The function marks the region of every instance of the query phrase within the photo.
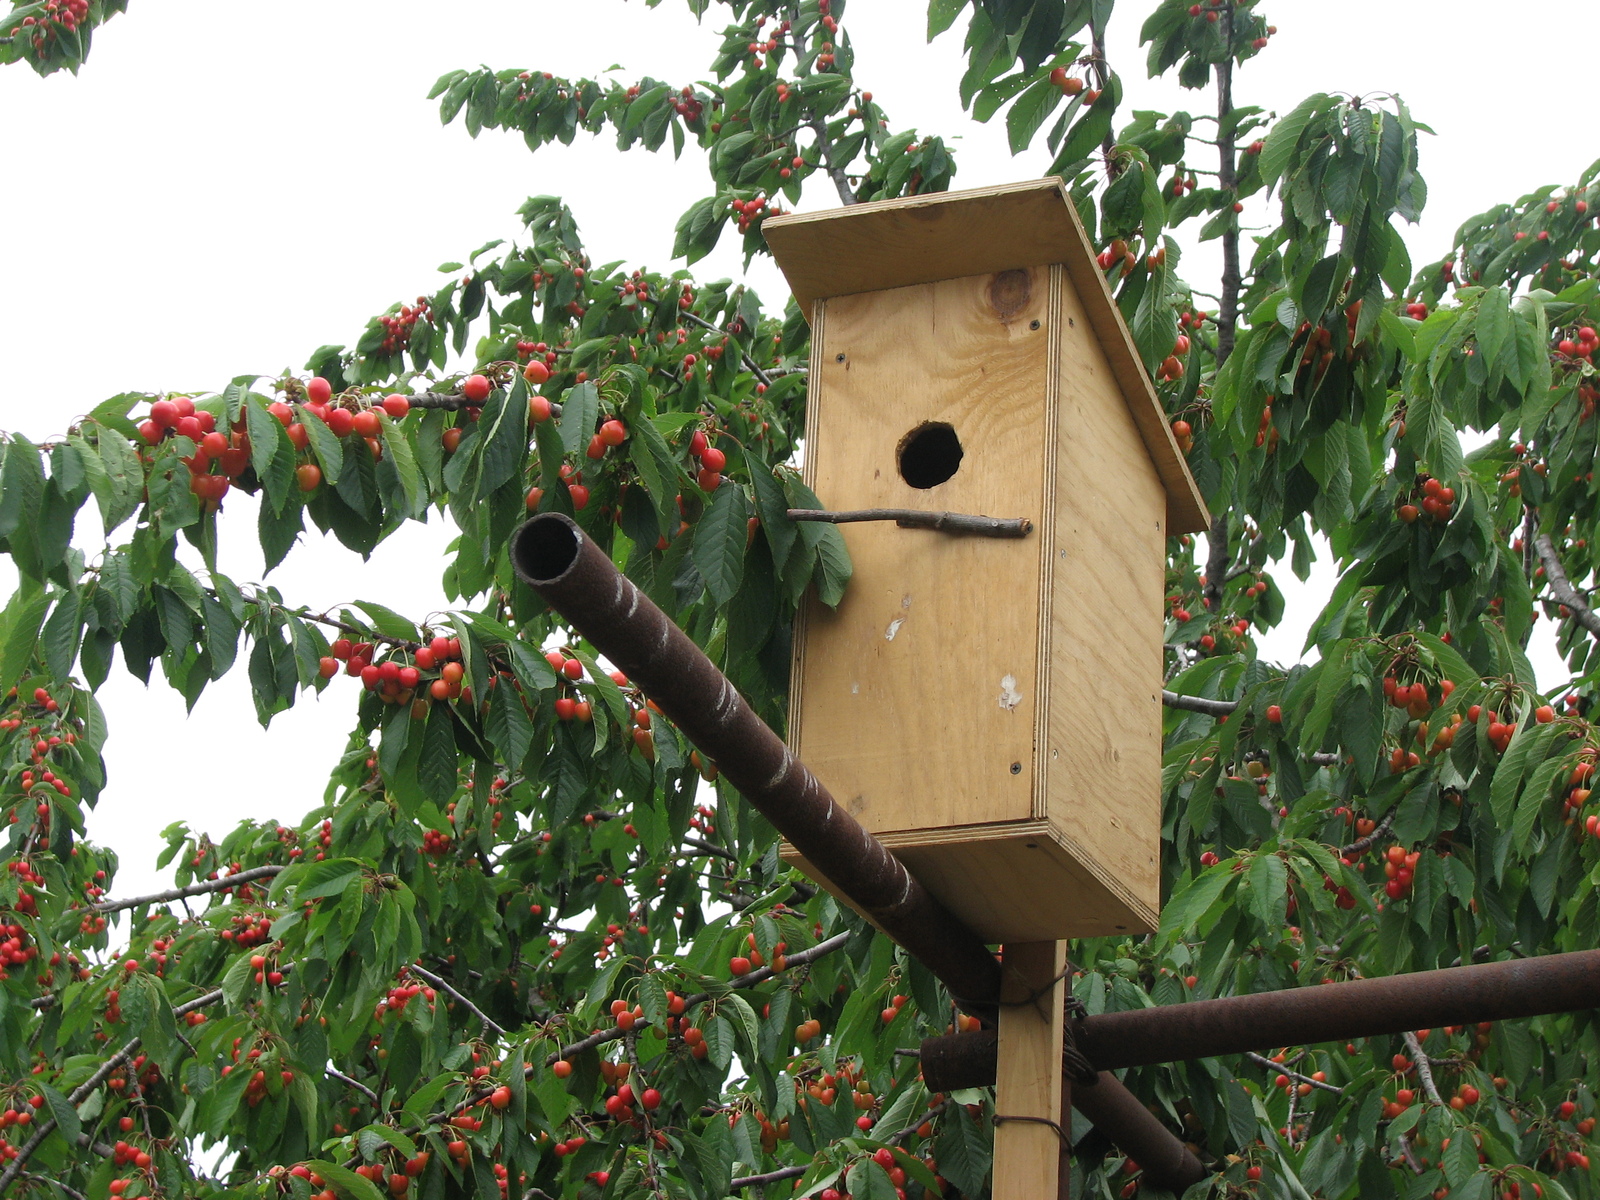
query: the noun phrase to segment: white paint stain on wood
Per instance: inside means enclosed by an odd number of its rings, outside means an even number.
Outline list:
[[[891,621],[886,630],[884,638],[888,641],[893,641],[907,619],[904,615]],[[901,605],[903,610],[909,611],[912,601],[911,595],[907,594],[902,599]]]
[[[1012,674],[1005,674],[1000,682],[999,707],[1008,711],[1013,710],[1019,706],[1024,698],[1021,692],[1017,689],[1017,679]]]

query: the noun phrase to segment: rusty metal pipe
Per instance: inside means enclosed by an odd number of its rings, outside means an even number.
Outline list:
[[[1416,1029],[1513,1019],[1600,1007],[1600,950],[1551,955],[1096,1015],[1085,1018],[1074,1027],[1077,1047],[1096,1067],[1103,1070],[1412,1031]],[[935,1090],[988,1086],[995,1078],[996,1044],[985,1031],[930,1039],[923,1043],[924,1077]]]
[[[876,924],[930,968],[964,1007],[992,1021],[1000,989],[1000,967],[991,950],[908,872],[902,863],[838,804],[688,636],[616,568],[610,558],[570,518],[548,512],[526,522],[512,537],[510,558],[517,573],[635,683],[744,796],[827,878],[843,890]]]
[[[964,1007],[992,1022],[997,1013],[1001,978],[999,964],[984,942],[923,888],[898,859],[837,804],[822,785],[744,701],[722,673],[667,616],[618,571],[611,559],[568,517],[550,512],[529,520],[514,533],[509,551],[515,572],[646,693],[723,774],[801,853],[895,940],[926,965]],[[1177,1192],[1204,1175],[1191,1154],[1111,1075],[1102,1075],[1098,1085],[1076,1089],[1073,1100],[1118,1146],[1147,1167],[1169,1161],[1183,1165],[1180,1173],[1149,1178]],[[992,1056],[988,1083],[995,1081]]]
[[[1521,1018],[1600,1006],[1600,951],[1586,951],[1451,968],[1100,1015],[1083,1020],[1076,1032],[1078,1048],[1099,1068],[1108,1069],[1222,1055],[1260,1049],[1405,1032],[1425,1028]]]
[[[1073,1104],[1125,1154],[1140,1165],[1145,1181],[1156,1187],[1179,1194],[1205,1177],[1207,1172],[1192,1152],[1180,1141],[1112,1074],[1102,1071],[1093,1087],[1074,1082],[1071,1093]]]

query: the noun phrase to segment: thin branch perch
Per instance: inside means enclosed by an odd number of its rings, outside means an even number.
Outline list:
[[[1032,522],[1026,518],[1006,519],[977,515],[903,509],[879,508],[847,511],[789,509],[787,516],[794,521],[808,521],[838,524],[864,522],[893,521],[901,528],[922,528],[954,533],[962,533],[1001,538],[1024,538],[1033,528]]]
[[[414,963],[409,969],[411,973],[419,976],[454,999],[480,1020],[485,1030],[500,1038],[505,1038],[508,1032],[442,977]]]
[[[1238,707],[1238,702],[1217,700],[1179,694],[1163,688],[1161,695],[1163,705],[1214,716],[1224,716],[1232,714]]]

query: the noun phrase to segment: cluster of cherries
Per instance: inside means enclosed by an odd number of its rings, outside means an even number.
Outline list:
[[[403,306],[397,315],[384,315],[376,319],[386,332],[382,347],[383,353],[390,354],[403,349],[408,345],[418,319],[425,319],[431,324],[433,320],[430,299],[425,296],[418,296],[415,306]]]
[[[73,33],[83,23],[87,21],[89,14],[89,0],[46,0],[43,16],[30,15],[22,19],[21,28],[35,30],[31,38],[31,43],[35,51],[42,51],[47,43],[55,41],[61,32]]]
[[[231,926],[220,931],[218,936],[224,941],[232,942],[242,949],[249,949],[271,940],[270,931],[274,920],[264,912],[243,912],[233,914],[231,918]]]
[[[1050,71],[1049,80],[1063,95],[1070,98],[1083,94],[1084,105],[1092,105],[1099,99],[1101,92],[1097,89],[1088,89],[1083,79],[1070,73],[1065,66],[1059,66]]]
[[[425,706],[427,700],[415,695],[426,683],[428,695],[437,700],[457,699],[464,694],[463,680],[465,672],[459,638],[448,638],[441,635],[412,650],[410,663],[403,663],[401,656],[392,657],[381,664],[372,662],[376,650],[372,643],[339,638],[330,645],[329,654],[319,659],[319,674],[325,679],[337,674],[342,662],[347,675],[360,678],[365,688],[376,693],[387,703],[396,704],[416,702]],[[431,678],[423,673],[436,670],[438,674]]]
[[[1183,377],[1185,370],[1183,359],[1189,352],[1191,345],[1190,338],[1181,332],[1176,338],[1172,351],[1158,367],[1157,376],[1158,380],[1165,382],[1175,381]]]
[[[1401,521],[1409,524],[1415,522],[1419,516],[1424,514],[1437,523],[1447,523],[1453,513],[1456,497],[1455,490],[1436,478],[1429,477],[1423,480],[1419,488],[1413,489],[1411,496],[1398,506],[1396,512]]]
[[[737,217],[737,226],[740,233],[745,233],[754,225],[759,225],[766,217],[783,215],[784,210],[771,206],[771,202],[765,197],[760,195],[748,200],[733,199],[729,205]]]
[[[178,436],[188,438],[195,446],[194,453],[182,460],[190,472],[190,489],[197,497],[213,506],[222,499],[250,462],[250,450],[247,436],[242,429],[226,434],[216,429],[216,419],[213,413],[197,409],[191,397],[175,396],[153,402],[148,419],[139,424],[138,431],[146,445],[155,446],[167,437]]]

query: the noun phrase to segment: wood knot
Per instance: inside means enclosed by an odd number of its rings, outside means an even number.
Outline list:
[[[989,286],[989,301],[996,314],[1002,322],[1009,322],[1028,305],[1031,298],[1032,282],[1032,273],[1025,269],[1014,269],[997,273],[992,279]]]

